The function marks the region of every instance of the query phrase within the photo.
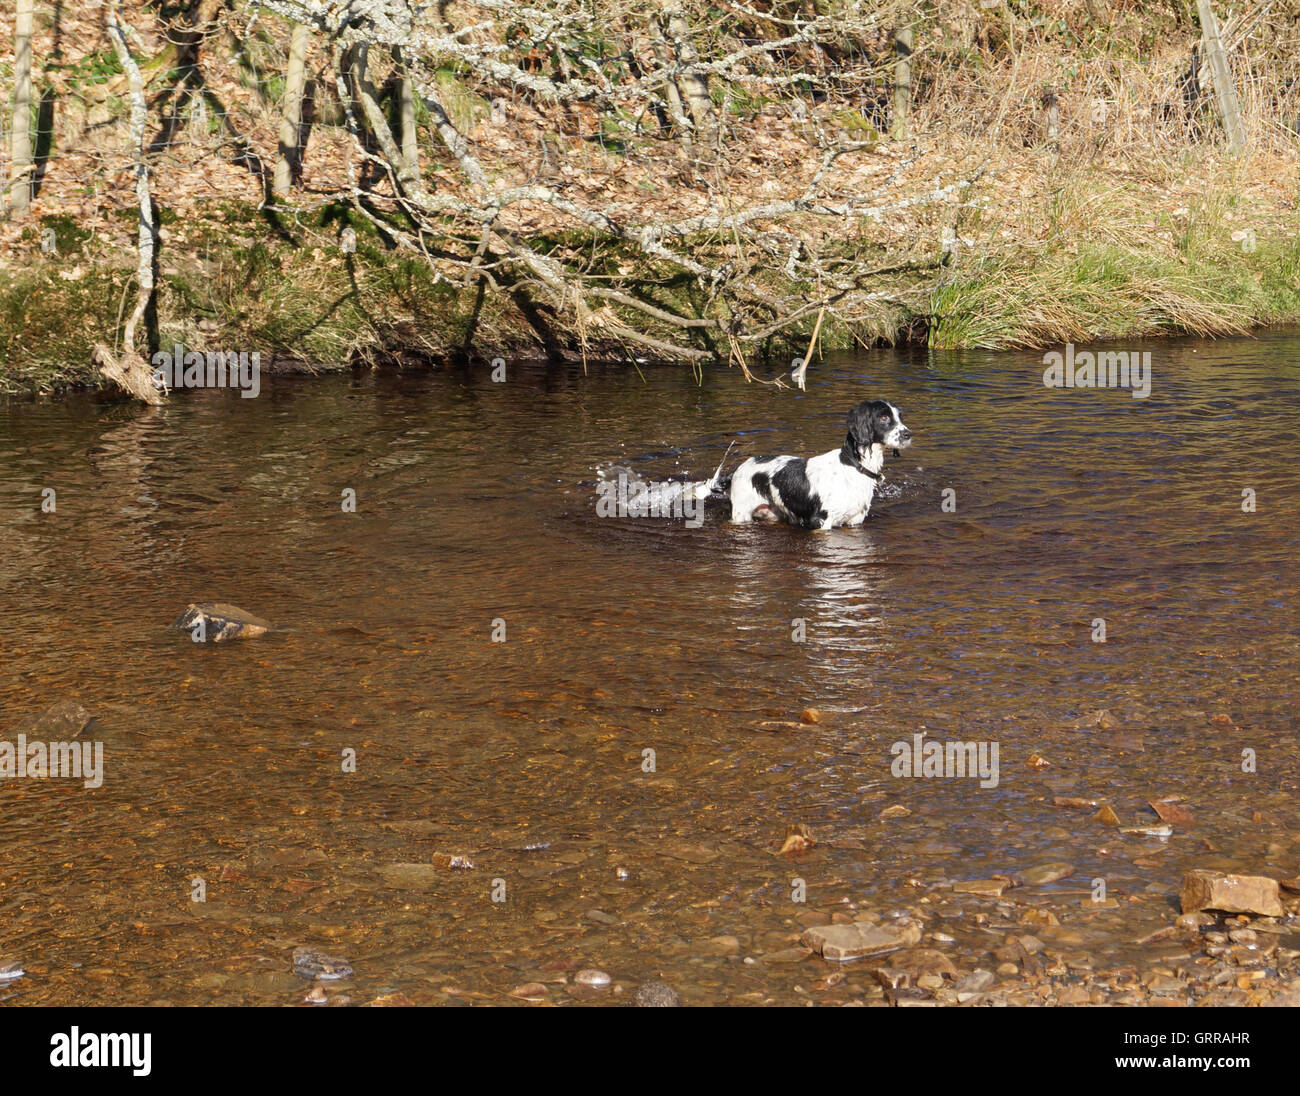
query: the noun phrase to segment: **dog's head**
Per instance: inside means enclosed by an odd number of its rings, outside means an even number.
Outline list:
[[[894,405],[884,400],[871,400],[860,403],[850,410],[847,417],[848,434],[845,443],[852,447],[860,457],[864,457],[873,444],[898,450],[906,448],[911,444],[912,434],[902,421],[900,413]]]

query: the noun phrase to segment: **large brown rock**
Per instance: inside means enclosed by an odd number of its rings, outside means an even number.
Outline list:
[[[1280,900],[1278,882],[1268,877],[1228,874],[1196,868],[1185,876],[1181,894],[1181,908],[1184,913],[1201,910],[1214,910],[1231,913],[1243,913],[1267,916],[1282,916],[1285,912]]]
[[[271,630],[274,625],[234,605],[227,603],[190,603],[172,624],[173,628],[191,633],[191,637],[197,642],[222,643],[233,639],[258,637]]]
[[[96,719],[92,713],[75,701],[66,700],[57,703],[44,711],[28,716],[15,727],[15,733],[23,733],[29,738],[43,738],[63,741],[77,737]]]
[[[842,961],[884,954],[902,948],[915,946],[921,939],[921,927],[908,918],[880,925],[867,921],[809,927],[800,939],[802,943],[829,960]]]

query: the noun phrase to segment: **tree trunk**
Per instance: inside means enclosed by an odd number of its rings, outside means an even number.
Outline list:
[[[8,203],[9,213],[16,216],[24,214],[30,206],[34,169],[31,130],[32,88],[32,41],[34,0],[17,0],[15,30],[15,59],[11,146],[11,161]]]
[[[707,77],[699,74],[683,74],[678,83],[700,143],[707,148],[713,145],[714,114],[713,105],[709,96]],[[667,35],[673,45],[678,63],[687,66],[697,64],[699,60],[698,54],[690,41],[690,28],[683,14],[678,10],[669,9],[664,12],[664,22]]]
[[[1206,45],[1207,60],[1212,74],[1215,100],[1227,138],[1229,151],[1234,154],[1240,153],[1245,148],[1245,137],[1236,90],[1232,78],[1230,66],[1221,40],[1220,29],[1209,0],[1198,0],[1198,12]]]
[[[694,155],[693,143],[691,134],[692,124],[686,113],[686,109],[676,81],[669,72],[665,79],[664,90],[670,121],[678,130],[678,137],[685,156],[690,161]],[[661,28],[652,19],[652,47],[657,61],[666,71],[672,67],[672,57],[670,48]]]
[[[1041,94],[1041,103],[1044,111],[1043,122],[1043,134],[1046,145],[1054,151],[1058,151],[1059,127],[1059,104],[1057,91],[1052,87],[1046,87]]]
[[[393,54],[399,76],[398,89],[400,129],[400,139],[403,158],[411,171],[415,173],[419,173],[419,148],[415,112],[415,93],[410,76],[403,64],[403,57],[400,47],[394,47]]]
[[[274,170],[273,191],[278,196],[287,196],[299,174],[299,139],[301,128],[303,93],[305,82],[305,62],[310,28],[306,24],[294,23],[291,33],[282,118],[280,122],[278,154]]]
[[[912,92],[912,67],[911,63],[914,33],[912,24],[894,29],[894,51],[896,56],[892,99],[891,136],[895,141],[907,138]]]
[[[163,398],[153,382],[153,372],[135,347],[136,330],[152,302],[154,294],[154,261],[157,232],[145,158],[147,115],[148,110],[142,74],[126,42],[127,28],[120,14],[120,0],[108,0],[105,9],[106,27],[120,63],[128,78],[131,105],[130,140],[139,216],[136,305],[126,323],[123,336],[123,354],[118,360],[104,344],[96,345],[95,356],[100,364],[100,373],[137,398],[149,404],[160,404]]]

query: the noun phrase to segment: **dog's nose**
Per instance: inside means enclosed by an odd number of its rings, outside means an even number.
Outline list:
[[[900,440],[910,440],[912,436],[912,432],[907,428],[903,428],[900,433]]]

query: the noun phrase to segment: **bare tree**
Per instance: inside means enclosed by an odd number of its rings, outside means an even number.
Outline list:
[[[17,0],[15,27],[15,59],[11,146],[11,159],[8,204],[9,214],[17,216],[24,214],[29,208],[35,167],[34,163],[31,130],[32,92],[32,45],[34,0]]]
[[[123,71],[127,74],[131,107],[129,140],[139,213],[136,274],[137,288],[136,304],[124,327],[122,355],[118,358],[103,343],[96,346],[95,355],[103,375],[137,398],[149,404],[160,404],[164,398],[153,382],[153,372],[135,345],[137,328],[144,319],[153,300],[155,288],[154,267],[157,232],[146,159],[146,131],[148,110],[142,74],[127,42],[127,36],[138,37],[122,17],[120,0],[107,0],[105,7],[106,28]]]
[[[1206,46],[1206,54],[1213,79],[1213,86],[1216,105],[1227,137],[1229,152],[1240,154],[1245,148],[1245,136],[1236,89],[1228,59],[1224,47],[1218,21],[1214,13],[1210,0],[1197,0],[1198,17],[1201,25]]]
[[[399,73],[397,91],[399,108],[401,147],[403,158],[413,172],[419,173],[419,151],[415,104],[416,100],[416,92],[403,63],[400,47],[394,47],[393,56]]]
[[[779,335],[834,319],[845,324],[876,316],[895,299],[870,287],[886,269],[846,253],[847,224],[959,196],[971,179],[903,194],[900,182],[910,159],[877,186],[832,199],[826,188],[841,158],[863,152],[872,142],[808,126],[809,161],[799,180],[780,184],[786,196],[748,204],[703,181],[710,208],[699,215],[675,217],[602,204],[479,147],[454,121],[437,74],[450,64],[482,94],[502,103],[524,98],[534,112],[582,106],[635,141],[642,132],[633,119],[658,116],[711,143],[709,157],[724,178],[729,149],[719,139],[710,83],[771,97],[825,78],[791,59],[828,41],[865,40],[901,23],[906,0],[892,0],[867,10],[854,3],[828,5],[827,12],[786,14],[731,4],[755,28],[744,37],[699,33],[669,0],[640,0],[616,11],[552,0],[522,7],[510,0],[467,0],[430,18],[405,0],[257,0],[259,6],[314,29],[332,60],[336,88],[357,149],[377,184],[363,184],[347,194],[359,215],[378,222],[386,237],[426,260],[441,278],[505,295],[517,304],[547,347],[571,331],[583,352],[590,339],[680,361],[731,360],[747,370],[746,356]],[[382,108],[379,88],[395,77],[414,88],[459,180],[449,185],[445,170],[435,192],[422,179],[408,128]],[[646,288],[647,269],[684,287],[671,296]],[[539,217],[570,232],[543,240],[531,236]],[[639,261],[602,266],[592,260],[596,249]],[[604,44],[612,39],[625,51],[610,65]],[[535,60],[564,57],[550,69]]]
[[[700,142],[707,147],[712,146],[714,135],[714,109],[709,95],[708,74],[699,66],[699,56],[691,40],[691,29],[681,9],[671,0],[660,0],[661,12],[660,19],[667,39],[671,42],[676,59],[675,67],[682,73],[672,84],[679,88],[690,113],[690,119]]]
[[[294,23],[292,27],[285,85],[283,109],[279,129],[278,154],[274,169],[273,188],[275,195],[286,196],[292,188],[299,166],[303,95],[305,84],[306,58],[310,29],[305,23]]]
[[[912,57],[914,37],[914,26],[910,23],[894,28],[893,36],[894,52],[896,57],[893,88],[891,130],[894,138],[901,140],[907,138],[912,96]]]

